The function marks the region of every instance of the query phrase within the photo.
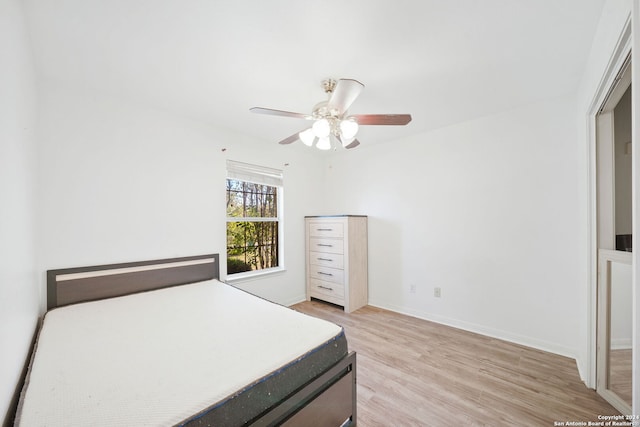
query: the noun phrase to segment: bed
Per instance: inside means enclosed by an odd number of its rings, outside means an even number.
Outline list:
[[[47,271],[47,311],[41,324],[18,406],[16,425],[26,427],[38,425],[93,426],[135,425],[234,426],[238,425],[333,426],[356,425],[356,354],[348,351],[344,330],[338,326],[266,301],[219,281],[218,254]]]

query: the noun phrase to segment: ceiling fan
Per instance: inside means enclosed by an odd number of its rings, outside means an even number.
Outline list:
[[[259,107],[254,107],[249,110],[255,113],[296,118],[313,121],[312,126],[288,137],[278,143],[283,144],[290,144],[299,140],[309,147],[314,145],[321,150],[327,150],[341,146],[347,149],[356,148],[361,143],[355,138],[360,125],[407,125],[412,119],[411,114],[358,114],[348,115],[348,109],[363,90],[364,85],[355,79],[327,79],[322,82],[323,89],[328,95],[328,100],[315,105],[311,114],[298,113]]]

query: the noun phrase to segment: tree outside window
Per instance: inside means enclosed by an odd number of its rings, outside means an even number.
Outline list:
[[[279,187],[261,184],[231,178],[227,179],[226,192],[227,226],[227,273],[231,274],[271,268],[279,266],[278,244],[279,240],[278,231],[279,226],[278,209]]]

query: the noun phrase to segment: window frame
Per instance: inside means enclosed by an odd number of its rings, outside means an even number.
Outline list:
[[[276,188],[277,205],[276,208],[276,217],[228,217],[225,210],[225,241],[229,222],[277,222],[278,226],[278,240],[277,244],[278,258],[278,266],[263,269],[237,273],[227,274],[226,281],[229,282],[253,279],[262,276],[285,271],[284,262],[284,220],[283,216],[284,196],[283,175],[281,170],[250,164],[229,160],[227,160],[227,171],[225,179],[225,192],[226,190],[226,184],[229,179],[263,185],[271,186]],[[225,255],[228,250],[225,242]]]

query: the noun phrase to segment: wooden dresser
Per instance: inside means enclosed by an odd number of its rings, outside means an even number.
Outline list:
[[[367,216],[362,216],[340,215],[342,216],[305,216],[306,236],[306,273],[307,299],[316,298],[342,306],[347,314],[368,304],[367,223]]]

